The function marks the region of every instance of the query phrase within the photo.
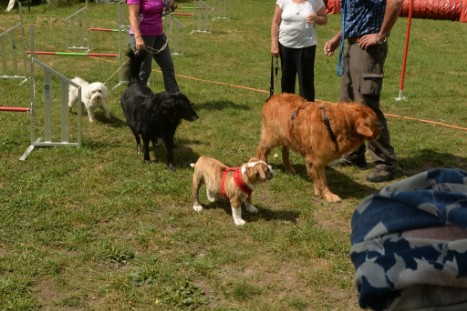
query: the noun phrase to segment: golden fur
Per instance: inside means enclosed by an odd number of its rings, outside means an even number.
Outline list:
[[[202,156],[192,166],[194,167],[193,182],[193,191],[192,195],[193,199],[193,209],[198,212],[202,212],[202,207],[199,202],[199,190],[202,184],[206,184],[206,191],[209,202],[217,201],[218,198],[226,198],[221,195],[222,185],[222,178],[224,170],[228,168],[228,166],[213,158]],[[232,216],[236,225],[242,225],[246,223],[241,217],[241,203],[245,203],[247,211],[251,213],[257,213],[258,211],[251,203],[251,195],[248,195],[239,188],[235,182],[233,177],[234,173],[231,171],[227,173],[225,181],[225,191],[232,208]],[[251,190],[253,185],[271,179],[273,175],[272,168],[263,161],[260,161],[255,158],[251,158],[248,162],[243,164],[240,168],[243,181]]]
[[[265,161],[271,149],[278,146],[282,146],[282,156],[284,167],[287,172],[294,173],[289,158],[289,148],[305,157],[308,175],[313,179],[315,195],[319,195],[327,201],[332,202],[340,202],[340,197],[332,193],[328,187],[325,175],[325,165],[355,150],[367,139],[373,139],[379,136],[380,131],[376,115],[373,110],[359,103],[312,103],[297,95],[291,94],[278,94],[271,97],[263,107],[262,116],[262,127],[261,136],[256,155],[258,159]],[[323,120],[323,110],[329,120],[332,131],[336,137],[337,145],[333,140]]]

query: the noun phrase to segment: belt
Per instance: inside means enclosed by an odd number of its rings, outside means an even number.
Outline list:
[[[349,44],[359,43],[362,37],[351,37],[347,39]]]

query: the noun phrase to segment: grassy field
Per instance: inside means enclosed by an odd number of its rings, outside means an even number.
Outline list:
[[[177,17],[184,26],[179,33],[183,55],[173,57],[180,89],[195,103],[200,119],[195,122],[183,122],[177,131],[175,157],[178,170],[174,173],[166,170],[165,149],[160,145],[156,151],[157,161],[144,165],[142,155],[136,154],[134,139],[124,120],[119,101],[124,86],[114,89],[109,99],[113,118],[107,122],[100,111],[92,124],[82,115],[82,147],[36,148],[25,161],[17,160],[30,144],[30,117],[24,113],[1,112],[0,159],[0,310],[359,310],[357,293],[353,285],[353,267],[349,258],[350,219],[355,208],[362,199],[387,185],[366,183],[366,173],[353,168],[327,168],[327,177],[331,189],[343,198],[343,202],[331,204],[313,196],[312,185],[306,175],[303,158],[294,153],[291,158],[298,175],[283,174],[280,158],[271,156],[270,161],[277,172],[273,180],[254,189],[253,202],[261,211],[256,215],[244,214],[247,226],[235,227],[227,203],[208,204],[203,191],[200,198],[207,209],[197,215],[191,207],[191,164],[201,155],[211,156],[231,165],[239,165],[255,154],[260,132],[261,108],[268,95],[270,67],[270,28],[274,1],[236,0],[228,3],[227,20],[213,20],[211,34],[189,32],[195,27],[192,17]],[[382,99],[400,166],[398,180],[433,167],[467,167],[467,59],[465,55],[467,25],[451,21],[413,20],[404,89],[405,101],[397,101],[407,19],[400,17],[391,35]],[[34,25],[35,50],[67,52],[65,18],[84,5],[76,4],[59,8],[42,5],[24,9],[25,39],[20,42],[29,50],[29,26]],[[111,87],[117,85],[120,60],[113,58],[38,56],[40,60],[67,77],[79,76],[89,81],[104,81]],[[337,101],[339,92],[339,80],[335,73],[337,59],[325,57],[322,52],[323,43],[340,28],[339,16],[330,16],[329,24],[318,29],[319,39],[315,76],[318,100]],[[30,106],[29,82],[21,85],[14,79],[1,79],[0,106]],[[116,28],[118,4],[91,4],[89,8],[90,27]],[[91,37],[93,52],[118,53],[117,34],[92,32]],[[17,12],[7,13],[0,11],[0,31],[4,32],[20,21]],[[156,65],[149,85],[156,91],[162,91],[161,75]],[[41,103],[43,72],[36,68],[36,100]],[[192,2],[180,2],[180,6],[190,6]],[[436,121],[439,125],[420,120]],[[76,111],[71,118],[76,122]]]

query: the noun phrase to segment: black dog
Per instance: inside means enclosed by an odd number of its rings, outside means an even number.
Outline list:
[[[144,161],[150,163],[149,148],[149,143],[152,142],[154,146],[158,138],[163,139],[167,152],[168,169],[175,171],[173,160],[174,138],[176,130],[182,119],[193,121],[197,120],[198,116],[193,107],[193,105],[185,95],[179,92],[175,93],[169,93],[165,92],[154,94],[150,88],[145,85],[141,85],[138,78],[138,75],[142,61],[146,58],[147,52],[144,50],[140,50],[135,53],[132,49],[127,52],[129,60],[126,69],[126,77],[129,83],[121,97],[121,105],[128,125],[132,131],[136,140],[138,153],[141,151],[141,144],[140,137],[143,141]]]

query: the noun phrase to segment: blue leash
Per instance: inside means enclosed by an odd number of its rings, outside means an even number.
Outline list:
[[[342,1],[342,8],[341,12],[342,24],[342,28],[340,41],[339,50],[338,65],[336,70],[336,74],[340,77],[342,76],[344,72],[343,57],[344,48],[345,40],[344,29],[345,31],[345,1]]]

